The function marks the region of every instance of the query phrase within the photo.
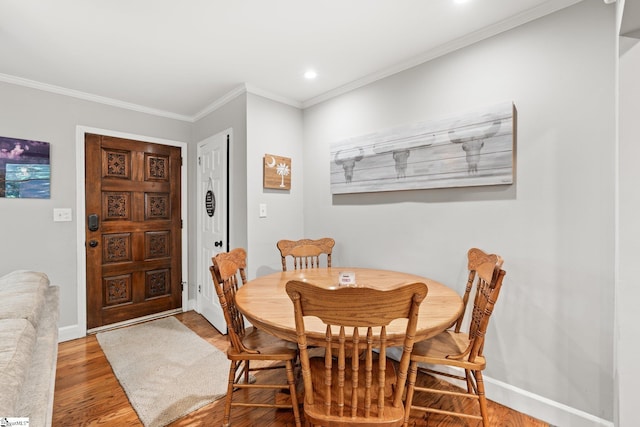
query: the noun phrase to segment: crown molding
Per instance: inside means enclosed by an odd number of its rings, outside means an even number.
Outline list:
[[[246,84],[241,84],[230,91],[210,104],[194,115],[191,119],[192,122],[202,119],[202,118],[220,108],[237,97],[247,92]]]
[[[123,101],[62,87],[45,83],[35,81],[10,75],[0,73],[0,81],[53,93],[72,97],[80,99],[121,108],[167,118],[189,122],[193,121],[191,117],[148,107]]]
[[[361,87],[422,64],[434,59],[514,28],[577,3],[584,0],[560,0],[558,1],[550,1],[494,24],[454,40],[437,48],[428,51],[421,55],[378,72],[374,73],[302,102],[302,110]]]
[[[281,103],[300,109],[302,108],[302,102],[296,101],[290,98],[275,94],[275,93],[264,90],[251,85],[247,85],[247,92]]]
[[[242,94],[249,93],[259,96],[300,109],[302,108],[302,103],[280,95],[267,91],[246,83],[245,83],[238,86],[203,109],[195,115],[192,119],[194,122],[201,119],[207,115],[220,108]]]
[[[5,74],[0,73],[0,82],[8,83],[80,99],[157,116],[193,123],[211,113],[244,93],[251,93],[282,103],[298,108],[302,107],[301,103],[279,95],[245,84],[241,84],[213,102],[193,116],[188,116],[162,110],[147,107],[110,98],[53,85]]]

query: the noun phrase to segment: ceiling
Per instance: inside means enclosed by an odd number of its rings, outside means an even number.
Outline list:
[[[248,90],[295,106],[306,107],[337,94],[415,65],[575,3],[581,0],[471,0],[461,5],[449,0],[182,0],[0,0],[0,80],[189,121],[195,120],[241,90]],[[310,68],[316,69],[318,76],[314,81],[304,80],[303,73]]]

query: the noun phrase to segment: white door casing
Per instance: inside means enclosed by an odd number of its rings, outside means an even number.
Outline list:
[[[197,281],[198,285],[196,309],[221,333],[226,334],[227,328],[223,313],[210,275],[211,258],[218,253],[228,250],[227,206],[228,160],[227,156],[231,135],[231,129],[209,137],[198,144],[197,155],[198,178],[197,183],[197,246],[198,251],[197,264]]]

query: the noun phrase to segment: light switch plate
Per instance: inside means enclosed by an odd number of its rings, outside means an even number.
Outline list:
[[[265,204],[260,204],[259,207],[259,217],[262,218],[266,218],[267,216],[267,205]]]
[[[54,208],[53,211],[53,218],[54,222],[65,222],[72,221],[72,209],[68,208]]]

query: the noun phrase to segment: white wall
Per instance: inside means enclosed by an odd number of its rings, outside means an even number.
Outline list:
[[[85,213],[76,211],[76,175],[84,170],[76,171],[76,129],[78,125],[167,140],[188,142],[192,124],[176,120],[159,117],[6,83],[0,83],[0,136],[50,142],[51,184],[51,199],[12,199],[0,198],[0,220],[2,227],[0,250],[0,275],[16,269],[30,269],[47,273],[53,284],[60,285],[60,328],[77,326],[78,300],[78,285],[76,276],[77,240],[85,237],[77,235],[76,226],[77,216]],[[73,212],[73,222],[53,222],[53,208],[71,208]]]
[[[640,170],[637,163],[640,158],[640,85],[640,40],[621,38],[621,45],[624,45],[624,52],[620,55],[619,104],[619,222],[618,241],[619,259],[618,284],[616,297],[617,345],[617,369],[616,373],[619,411],[617,426],[622,427],[629,427],[637,425],[637,380],[640,376],[640,368],[637,362],[637,356],[640,352],[637,333],[640,322],[640,312],[637,307],[637,303],[640,299],[640,287],[637,282],[640,275],[640,265],[637,260],[640,249],[640,224],[637,214],[640,208],[640,193],[637,186],[640,181]]]
[[[194,149],[190,159],[190,182],[195,186],[196,160],[195,143],[228,128],[233,130],[231,150],[230,182],[231,226],[230,247],[244,247],[248,253],[247,277],[251,278],[281,270],[280,258],[275,243],[282,238],[303,238],[302,194],[303,188],[302,135],[302,113],[300,109],[248,92],[244,92],[195,123],[192,138]],[[268,153],[292,158],[292,188],[288,191],[263,189],[263,156]],[[190,239],[195,240],[195,212],[191,212]],[[262,202],[267,204],[267,218],[258,218],[259,206]],[[190,265],[190,277],[196,277],[195,265]],[[190,297],[195,298],[195,286],[190,285]],[[191,194],[190,205],[195,204],[195,195]],[[195,248],[191,245],[190,258],[195,259],[192,252]]]
[[[597,0],[588,0],[484,41],[304,110],[305,152],[305,232],[310,235],[332,235],[337,241],[335,265],[371,266],[406,271],[432,277],[463,292],[466,249],[475,246],[504,256],[507,277],[488,332],[486,375],[505,392],[488,396],[558,425],[586,425],[613,420],[612,345],[614,280],[615,100],[615,9]],[[331,196],[329,184],[329,147],[332,142],[386,128],[449,115],[507,100],[513,101],[518,109],[516,180],[514,185]],[[542,410],[518,403],[511,392],[513,388],[553,407]]]
[[[189,196],[189,206],[195,206],[197,198],[195,193],[197,174],[197,143],[211,136],[228,129],[232,129],[232,142],[229,149],[230,160],[229,171],[229,196],[230,213],[228,218],[230,229],[229,243],[230,247],[242,247],[247,248],[248,243],[247,230],[247,113],[247,104],[246,93],[242,93],[222,106],[198,121],[193,125],[192,140],[189,159],[189,178],[190,188],[194,189]],[[189,224],[189,239],[191,243],[189,253],[189,275],[190,279],[189,288],[189,298],[195,301],[197,288],[197,274],[196,269],[197,249],[195,244],[197,229],[196,210],[191,208]]]
[[[305,237],[303,233],[303,172],[302,113],[299,109],[249,93],[247,101],[247,163],[248,251],[248,277],[252,278],[281,270],[281,262],[276,242],[281,239],[297,239]],[[263,158],[266,153],[291,158],[291,189],[286,191],[263,188]],[[259,206],[262,202],[267,205],[267,218],[259,218]]]

